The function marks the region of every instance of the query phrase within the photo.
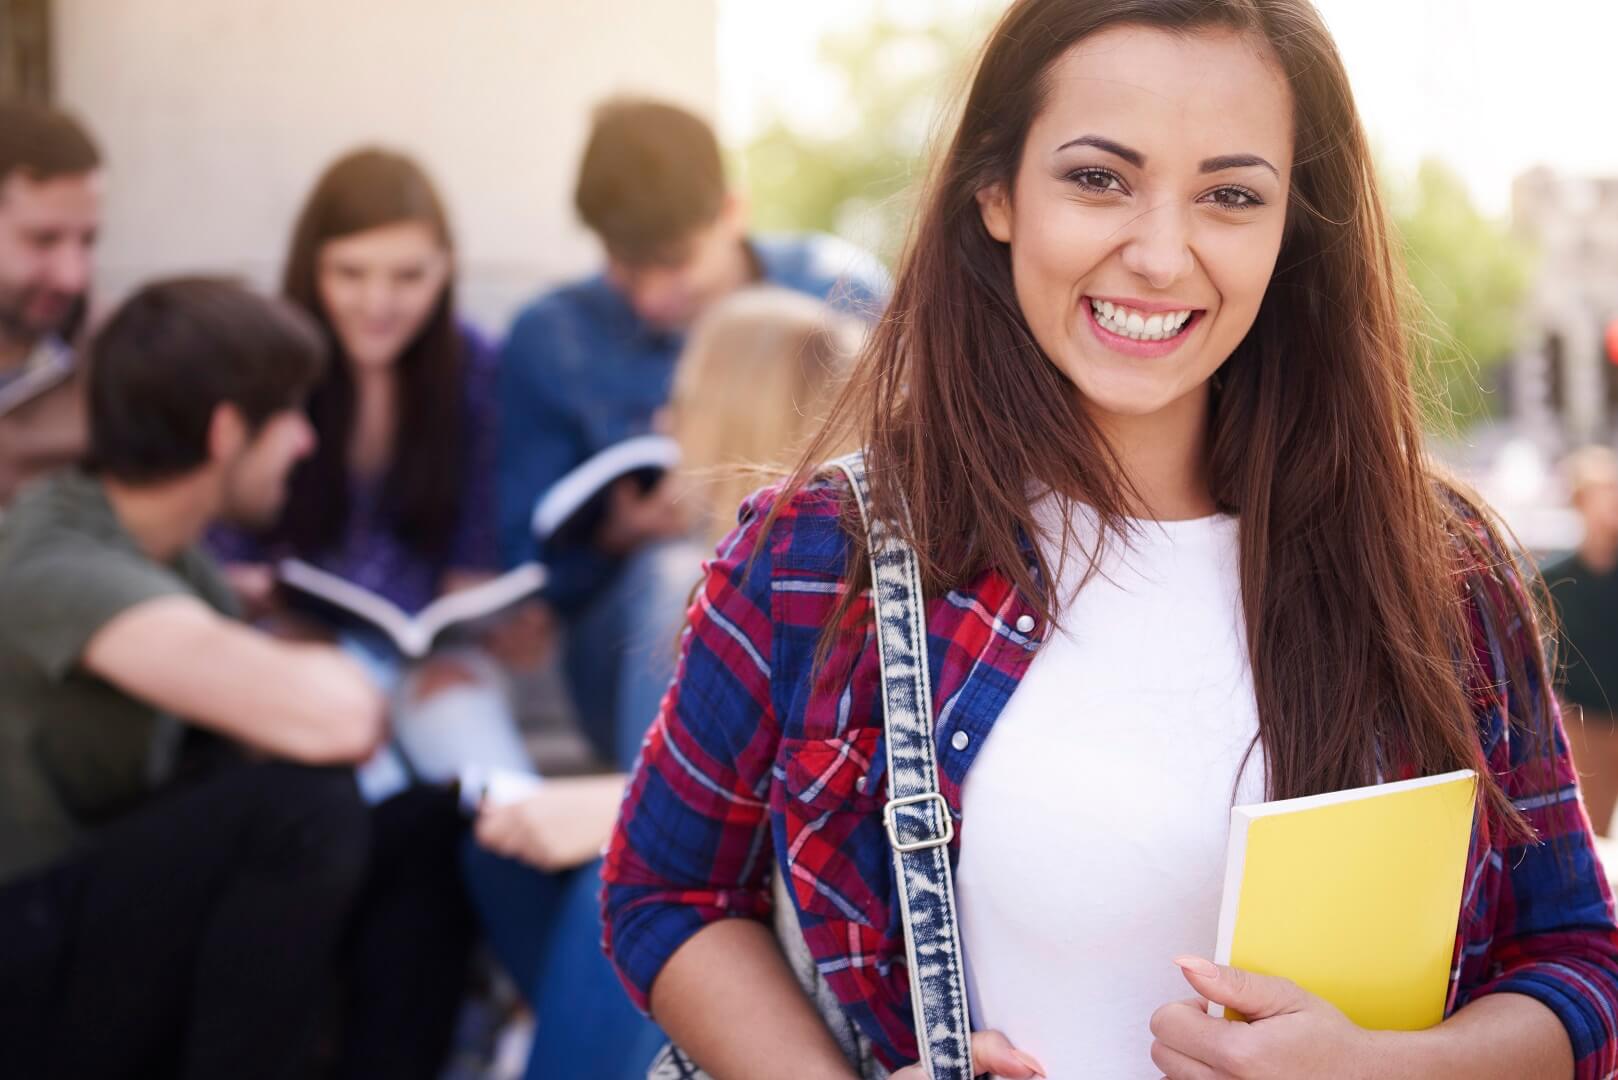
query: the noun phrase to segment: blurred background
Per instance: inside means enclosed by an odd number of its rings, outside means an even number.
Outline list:
[[[831,232],[895,265],[934,137],[947,129],[979,44],[1003,0],[173,0],[0,0],[0,97],[47,101],[77,112],[102,146],[110,182],[96,263],[95,308],[106,311],[142,281],[182,272],[233,273],[275,292],[294,215],[319,171],[356,145],[380,145],[412,155],[437,179],[456,229],[460,312],[495,340],[506,333],[518,308],[542,290],[599,269],[603,253],[573,211],[573,188],[594,105],[618,94],[649,96],[683,105],[714,121],[760,232]],[[1538,559],[1575,548],[1583,530],[1558,463],[1574,448],[1618,443],[1618,2],[1605,0],[1315,0],[1339,43],[1380,162],[1380,174],[1411,284],[1412,324],[1433,451],[1480,488]],[[547,668],[523,701],[531,750],[549,775],[598,767],[574,726],[556,674]],[[521,1044],[499,1051],[505,1069],[445,1076],[517,1075]]]
[[[357,142],[381,142],[413,153],[440,177],[461,238],[463,308],[490,332],[503,330],[521,297],[593,267],[594,247],[572,214],[569,189],[592,103],[623,90],[671,98],[717,120],[761,228],[837,232],[891,261],[899,250],[925,150],[965,78],[973,47],[1002,4],[988,0],[604,0],[589,4],[542,0],[343,0],[0,0],[0,92],[49,99],[78,111],[104,141],[113,176],[97,286],[101,306],[152,274],[222,268],[267,284],[274,279],[295,202],[322,164]],[[1343,52],[1383,166],[1383,178],[1420,299],[1432,395],[1428,416],[1440,451],[1484,487],[1534,549],[1569,547],[1577,535],[1549,464],[1571,445],[1610,440],[1618,426],[1618,369],[1603,340],[1618,311],[1618,145],[1611,49],[1618,36],[1618,6],[1599,0],[1543,0],[1529,9],[1500,0],[1318,0]]]

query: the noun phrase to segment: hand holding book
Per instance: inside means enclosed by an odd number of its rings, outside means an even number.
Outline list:
[[[1262,1078],[1390,1075],[1377,1067],[1386,1063],[1387,1041],[1353,1023],[1336,1007],[1285,979],[1215,965],[1204,959],[1183,956],[1175,960],[1198,997],[1166,1005],[1151,1016],[1152,1061],[1168,1078],[1221,1076]],[[1241,1024],[1207,1015],[1209,1002],[1246,1016],[1250,1023]]]

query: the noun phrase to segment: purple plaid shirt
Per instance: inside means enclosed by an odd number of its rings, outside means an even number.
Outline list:
[[[916,1055],[899,909],[882,819],[885,759],[878,655],[872,631],[840,636],[819,674],[811,677],[820,634],[841,596],[850,545],[842,529],[840,482],[822,479],[794,497],[766,535],[769,491],[743,506],[740,527],[723,542],[693,603],[677,675],[645,744],[606,860],[606,948],[637,1004],[645,1008],[652,982],[673,952],[707,923],[729,917],[768,919],[772,871],[787,881],[808,948],[832,991],[889,1068],[912,1062]],[[1607,1080],[1618,1068],[1618,926],[1558,717],[1521,716],[1526,702],[1505,700],[1498,642],[1490,640],[1474,605],[1475,644],[1493,683],[1473,691],[1483,750],[1505,789],[1539,832],[1541,844],[1512,844],[1496,826],[1475,828],[1455,949],[1448,1011],[1490,992],[1526,993],[1554,1010],[1572,1038],[1577,1080]],[[960,796],[965,775],[1041,643],[1043,626],[1019,633],[1037,613],[1003,573],[987,570],[964,587],[928,601],[926,614],[941,789],[956,819],[956,852],[961,841]],[[1531,741],[1506,727],[1507,716],[1555,726],[1556,758],[1546,770]],[[854,602],[846,626],[870,626],[869,598]],[[1477,574],[1469,588],[1504,590],[1516,584]]]

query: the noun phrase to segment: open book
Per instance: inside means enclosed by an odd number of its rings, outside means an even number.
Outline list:
[[[428,654],[437,636],[448,628],[498,614],[538,591],[546,580],[545,568],[531,561],[484,583],[440,597],[412,617],[388,600],[337,575],[321,570],[297,558],[284,559],[276,566],[279,584],[383,630],[403,655],[416,660]]]
[[[22,370],[8,378],[0,377],[0,417],[5,415],[35,400],[69,379],[74,371],[73,352],[65,346],[55,341],[47,341],[38,346]]]
[[[680,453],[675,440],[663,435],[644,435],[623,440],[594,455],[561,477],[537,501],[531,520],[532,531],[539,543],[553,550],[587,545],[606,516],[608,492],[614,483],[626,477],[632,477],[642,492],[649,491],[665,473],[678,464]]]
[[[1359,1026],[1379,1030],[1421,1030],[1443,1020],[1474,814],[1476,773],[1462,770],[1439,776],[1233,808],[1216,962],[1288,979],[1337,1006]]]

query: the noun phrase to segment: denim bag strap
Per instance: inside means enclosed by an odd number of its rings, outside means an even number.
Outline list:
[[[949,808],[939,789],[921,576],[917,554],[887,522],[872,513],[863,453],[855,453],[833,462],[849,479],[865,525],[871,561],[871,582],[884,703],[888,790],[884,819],[893,859],[901,906],[915,1029],[922,1062],[931,1080],[971,1080],[974,1075],[964,968],[949,852],[955,829]]]
[[[933,713],[919,562],[901,536],[871,515],[863,454],[856,453],[829,463],[848,477],[865,524],[872,563],[872,591],[883,690],[889,800],[884,815],[899,891],[915,1030],[923,1066],[930,1080],[973,1080],[968,1009],[948,845],[954,836],[953,818],[940,792],[932,728]],[[790,911],[791,901],[783,894],[777,896],[777,933],[788,961],[847,1058],[867,1077],[888,1075],[871,1057],[869,1045],[849,1023],[816,969]],[[646,1080],[711,1080],[671,1042],[650,1065]]]

